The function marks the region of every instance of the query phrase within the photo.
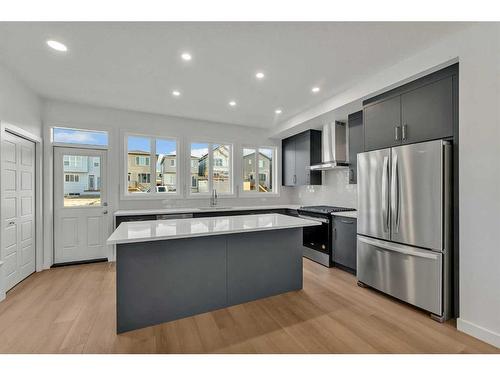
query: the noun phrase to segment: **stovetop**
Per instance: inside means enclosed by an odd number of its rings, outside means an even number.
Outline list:
[[[319,205],[317,206],[304,206],[299,209],[303,211],[328,215],[332,213],[337,212],[355,211],[355,209],[353,208],[340,207],[334,206]]]

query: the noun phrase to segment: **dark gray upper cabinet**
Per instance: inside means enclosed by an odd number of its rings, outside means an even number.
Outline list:
[[[333,221],[333,260],[335,265],[339,265],[348,268],[348,271],[355,272],[357,259],[356,252],[356,243],[357,221],[355,218],[351,218],[339,216],[334,216]]]
[[[453,132],[453,103],[452,76],[446,78],[406,93],[401,96],[402,138],[402,143],[412,143],[452,136]]]
[[[364,108],[363,118],[365,129],[365,150],[367,151],[395,146],[401,144],[401,130],[400,126],[401,118],[401,100],[400,95],[375,103]]]
[[[414,143],[450,137],[454,136],[454,132],[457,128],[457,98],[458,86],[456,82],[458,75],[458,65],[456,64],[364,101],[363,106],[363,119],[365,139],[365,151],[379,149],[409,143]]]
[[[364,141],[363,118],[363,111],[359,111],[349,115],[348,118],[348,126],[349,138],[348,142],[349,148],[349,184],[357,184],[357,154],[364,151]]]
[[[321,162],[321,131],[315,130],[308,130],[294,136],[282,140],[282,169],[283,173],[282,182],[283,186],[321,185],[321,171],[310,171],[308,166]]]

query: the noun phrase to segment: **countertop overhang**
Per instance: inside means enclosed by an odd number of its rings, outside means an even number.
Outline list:
[[[248,232],[262,231],[304,227],[322,225],[317,221],[311,220],[279,214],[254,214],[252,215],[226,216],[214,217],[160,220],[124,222],[120,224],[107,240],[108,245],[154,241],[209,236]]]

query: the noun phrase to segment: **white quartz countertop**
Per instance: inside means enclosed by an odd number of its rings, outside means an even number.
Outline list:
[[[232,211],[256,210],[277,209],[293,209],[295,210],[301,207],[300,205],[295,205],[292,204],[288,205],[272,205],[250,206],[238,206],[226,207],[222,206],[199,208],[200,207],[186,208],[172,208],[150,209],[124,210],[118,210],[114,212],[114,216],[144,215],[169,214],[179,214],[184,213],[205,212]]]
[[[135,222],[123,222],[119,226],[111,235],[107,241],[108,245],[130,243],[176,239],[248,232],[294,228],[321,225],[321,223],[311,220],[279,214],[255,214],[253,215],[227,216],[215,217],[160,220],[156,220]]]

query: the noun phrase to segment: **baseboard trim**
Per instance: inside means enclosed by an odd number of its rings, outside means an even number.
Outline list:
[[[500,348],[500,333],[495,332],[465,320],[461,318],[457,318],[457,329],[463,332],[476,338],[499,348]]]

